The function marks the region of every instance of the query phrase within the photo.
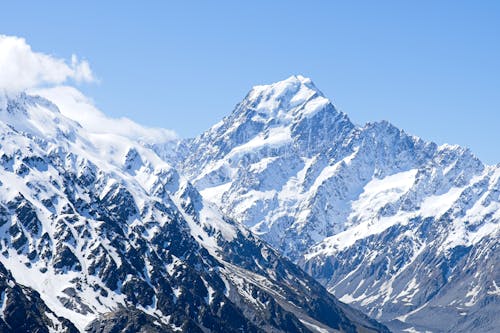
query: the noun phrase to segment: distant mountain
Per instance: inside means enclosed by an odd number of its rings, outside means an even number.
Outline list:
[[[92,131],[64,115],[54,103],[42,97],[21,94],[14,98],[10,97],[0,111],[0,328],[4,332],[73,332],[86,330],[92,332],[366,332],[389,332],[385,327],[339,301],[317,282],[237,222],[224,216],[215,205],[206,201],[194,187],[150,148],[166,153],[176,146],[175,142],[163,145],[141,142],[118,132]]]
[[[486,166],[468,150],[458,146],[438,145],[408,134],[385,121],[358,126],[353,124],[343,112],[338,111],[310,80],[301,76],[294,76],[274,84],[254,87],[230,115],[197,138],[181,142],[177,147],[177,154],[167,154],[156,146],[156,151],[177,166],[206,198],[217,205],[225,215],[243,223],[254,232],[303,268],[342,300],[386,323],[396,331],[469,332],[474,331],[493,332],[500,327],[500,267],[499,235],[500,203],[500,166]]]

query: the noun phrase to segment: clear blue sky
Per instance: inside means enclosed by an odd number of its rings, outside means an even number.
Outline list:
[[[316,85],[358,124],[385,119],[415,135],[441,143],[456,143],[469,147],[487,163],[500,163],[500,1],[276,1],[138,1],[133,2],[83,1],[70,4],[66,1],[10,1],[2,4],[0,16],[0,33],[25,37],[34,50],[68,58],[74,53],[88,60],[101,83],[79,87],[108,115],[129,117],[143,124],[174,129],[182,138],[197,135],[229,113],[253,85],[277,81],[294,74],[302,74],[312,78]]]

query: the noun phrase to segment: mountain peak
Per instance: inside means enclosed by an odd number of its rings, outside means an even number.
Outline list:
[[[301,85],[307,86],[318,92],[320,92],[316,87],[310,78],[299,75],[291,75],[291,76],[283,80],[275,82],[270,84],[258,85],[254,86],[252,90],[256,90],[260,91],[272,89],[279,90],[286,90],[295,88]]]
[[[341,136],[351,130],[354,126],[345,114],[336,110],[332,104],[314,84],[311,79],[298,75],[293,75],[286,79],[272,84],[254,86],[241,103],[238,104],[232,114],[216,125],[207,133],[208,137],[214,137],[223,138],[223,146],[230,149],[261,136],[265,139],[271,137],[275,139],[279,138],[279,145],[291,143],[292,141],[299,145],[316,146],[326,143],[330,144],[337,141],[336,137]],[[321,138],[326,138],[324,143],[315,133],[323,133]],[[209,140],[212,146],[219,145]]]
[[[72,137],[81,126],[77,123],[65,117],[54,103],[43,97],[36,95],[30,95],[23,92],[16,95],[10,96],[4,96],[2,102],[0,102],[0,122],[18,131],[47,139],[59,139]]]
[[[320,97],[325,103],[329,103],[322,93],[314,84],[311,79],[305,77],[300,75],[293,75],[286,79],[281,81],[266,85],[260,85],[254,86],[248,94],[246,99],[255,103],[259,110],[271,110],[279,108],[283,109],[285,108],[290,109],[305,103],[313,98]]]
[[[245,160],[251,155],[272,157],[281,151],[294,152],[298,155],[310,157],[318,153],[334,147],[345,139],[355,127],[344,112],[338,111],[309,78],[299,75],[294,75],[284,80],[266,85],[254,86],[244,99],[235,108],[231,114],[215,125],[211,129],[194,139],[192,143],[203,155],[194,157],[196,163],[189,158],[181,164],[186,165],[195,165],[197,169],[204,166],[204,161],[212,160],[216,156],[220,158],[227,157],[227,162],[232,165],[241,159]],[[197,170],[186,170],[189,174],[196,174]],[[218,181],[224,181],[223,177]]]

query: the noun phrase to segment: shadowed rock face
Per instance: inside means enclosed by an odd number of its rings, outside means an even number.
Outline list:
[[[213,202],[228,216],[240,221],[327,287],[334,295],[390,325],[396,331],[412,328],[440,332],[494,331],[500,324],[494,313],[499,311],[500,273],[495,264],[498,260],[500,192],[500,167],[483,165],[469,150],[457,146],[437,145],[408,134],[385,121],[356,126],[330,103],[309,79],[298,76],[271,85],[255,87],[228,117],[195,139],[187,140],[178,145],[178,159],[168,156],[209,201]]]
[[[94,321],[87,327],[86,331],[92,333],[113,333],[124,332],[131,333],[135,332],[140,333],[149,333],[174,332],[170,326],[163,324],[156,318],[134,308],[122,308],[124,309],[119,309],[111,313],[104,314]]]
[[[9,104],[9,111],[0,110],[0,182],[0,261],[11,273],[4,272],[6,284],[25,285],[19,289],[19,304],[15,303],[33,323],[27,331],[40,327],[44,332],[56,326],[68,331],[115,332],[129,331],[162,332],[180,329],[191,332],[308,332],[312,331],[373,332],[388,332],[385,327],[340,302],[322,286],[264,242],[251,234],[247,229],[221,214],[217,207],[205,200],[194,186],[180,176],[151,149],[125,138],[92,134],[59,113],[56,107],[25,94]],[[25,308],[24,297],[38,300],[37,309]],[[23,325],[20,315],[11,315],[7,325]]]
[[[78,331],[74,325],[68,320],[59,316],[47,307],[37,292],[30,288],[17,284],[10,273],[6,269],[0,262],[0,290],[2,309],[2,315],[0,319],[0,331],[5,332],[47,332],[54,331],[72,333]]]

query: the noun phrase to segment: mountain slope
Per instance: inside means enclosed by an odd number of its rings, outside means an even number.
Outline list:
[[[29,313],[41,331],[58,329],[100,331],[145,331],[234,332],[242,330],[248,332],[387,332],[386,328],[335,299],[318,283],[244,228],[222,215],[214,205],[204,200],[197,190],[145,144],[116,132],[93,131],[64,116],[56,105],[44,98],[23,94],[9,100],[0,112],[0,255],[1,283],[21,290],[26,297],[37,300],[37,310]],[[14,331],[7,307],[2,309],[4,321]]]
[[[0,319],[0,331],[5,332],[48,332],[52,330],[59,332],[78,332],[75,326],[65,318],[59,317],[47,307],[37,292],[29,288],[20,285],[15,282],[12,276],[0,262],[0,290],[1,296],[0,298],[2,315]]]
[[[182,158],[174,161],[206,198],[218,205],[223,213],[241,222],[301,266],[337,296],[389,324],[396,330],[410,329],[457,332],[474,330],[491,331],[500,325],[498,321],[500,273],[494,264],[498,262],[500,167],[485,166],[468,149],[447,145],[440,146],[408,134],[385,121],[356,126],[330,103],[309,79],[298,75],[274,84],[254,87],[229,116],[195,139],[185,141],[180,145]]]

